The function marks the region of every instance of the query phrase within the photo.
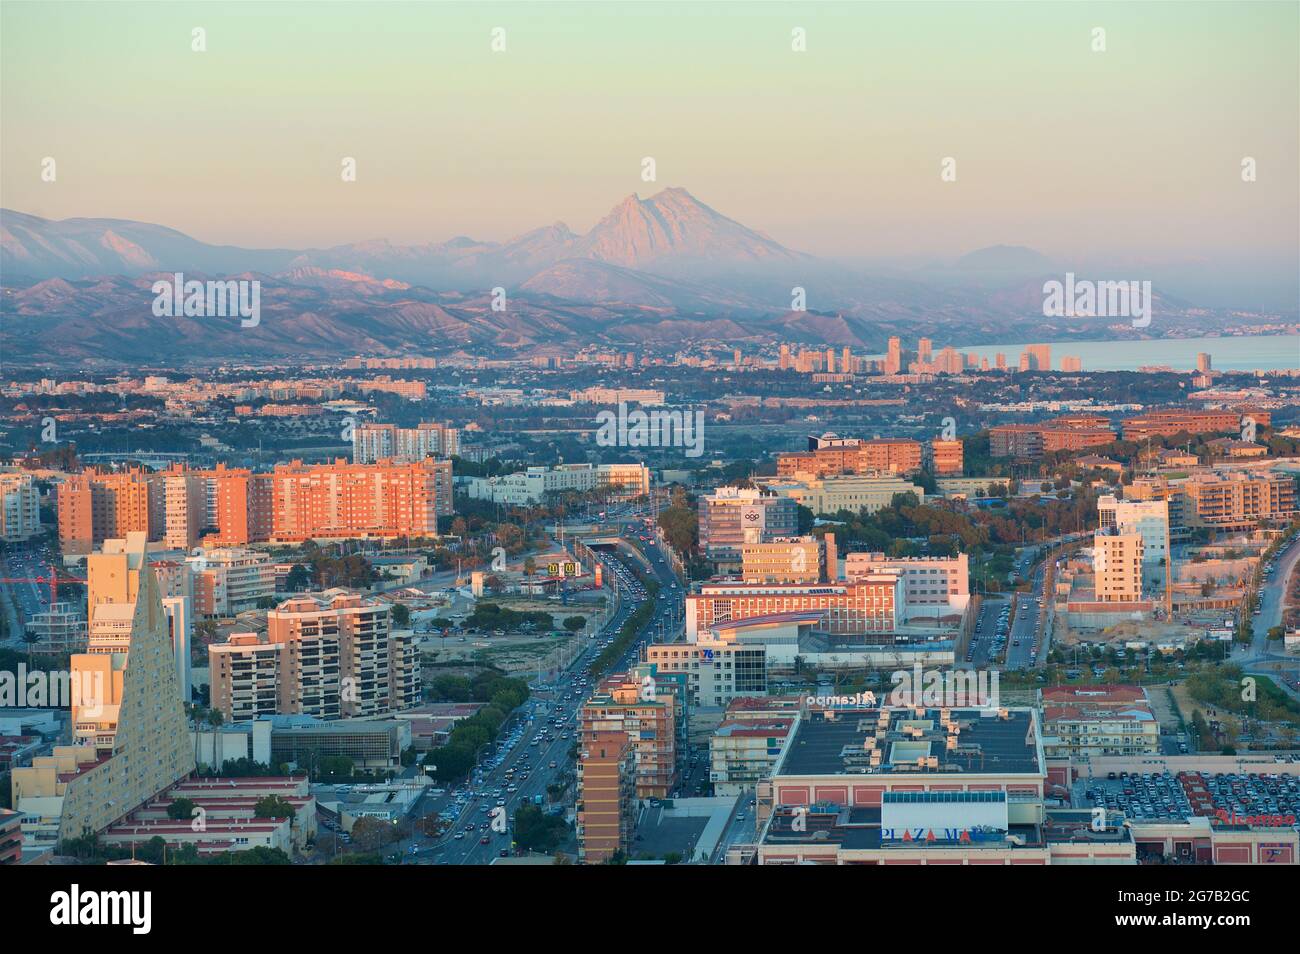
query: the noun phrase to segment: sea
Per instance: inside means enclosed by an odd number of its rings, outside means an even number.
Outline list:
[[[1050,346],[1052,367],[1059,370],[1062,356],[1079,356],[1084,371],[1135,371],[1144,366],[1166,366],[1179,371],[1195,370],[1197,353],[1208,353],[1211,357],[1211,369],[1221,371],[1262,371],[1300,369],[1300,335],[1275,335],[1271,336],[1233,336],[1180,339],[1085,341],[1080,340],[1047,342]],[[961,353],[988,357],[992,366],[996,353],[1004,353],[1009,367],[1017,367],[1020,353],[1027,345],[1023,342],[1011,344],[986,344],[954,347]],[[935,351],[943,345],[935,341]]]

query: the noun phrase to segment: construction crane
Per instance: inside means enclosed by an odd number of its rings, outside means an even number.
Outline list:
[[[0,583],[6,584],[21,583],[32,583],[44,585],[48,584],[50,588],[50,605],[57,603],[57,592],[59,583],[85,585],[86,581],[79,578],[59,575],[55,567],[52,564],[49,568],[49,574],[40,576],[25,578],[0,578]]]

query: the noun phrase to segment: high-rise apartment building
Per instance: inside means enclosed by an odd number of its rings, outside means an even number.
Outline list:
[[[299,542],[309,539],[326,539],[437,535],[437,517],[452,514],[452,462],[426,458],[406,463],[351,464],[341,459],[329,464],[305,465],[299,461],[279,465],[269,474],[220,466],[210,471],[185,471],[179,468],[157,474],[132,471],[115,474],[85,474],[69,476],[58,488],[59,529],[65,552],[85,553],[102,540],[140,531],[173,547],[192,547],[200,533],[207,546],[240,546],[253,542]]]
[[[273,596],[275,588],[275,565],[267,553],[243,547],[221,547],[203,551],[186,559],[191,574],[194,611],[199,617],[230,617],[257,607],[262,599]]]
[[[1143,561],[1143,548],[1142,535],[1136,532],[1100,531],[1094,537],[1094,567],[1096,600],[1105,603],[1121,603],[1138,602],[1142,599]]]
[[[387,459],[397,463],[408,463],[422,461],[427,457],[444,458],[458,455],[460,450],[459,431],[448,422],[422,422],[414,428],[406,428],[391,424],[366,423],[358,425],[353,431],[353,462],[359,464],[372,464]]]
[[[118,473],[88,473],[69,475],[56,489],[61,549],[64,553],[79,554],[88,553],[97,545],[109,538],[123,538],[129,533],[142,532],[154,539],[152,533],[156,528],[151,525],[150,484],[146,471],[129,470]]]
[[[206,525],[206,491],[204,479],[195,473],[179,470],[162,474],[163,516],[163,539],[167,548],[188,551],[197,545]]]
[[[896,336],[891,336],[888,340],[884,369],[885,374],[898,374],[904,369],[901,339]]]
[[[41,533],[39,506],[39,493],[30,474],[14,471],[0,471],[0,540],[11,543],[24,541]]]
[[[1120,500],[1111,495],[1098,497],[1099,527],[1104,530],[1114,530],[1120,533],[1136,533],[1142,537],[1144,582],[1147,587],[1164,586],[1169,582],[1170,531],[1169,502],[1162,500],[1139,501],[1135,500]]]
[[[624,734],[633,746],[635,767],[635,791],[638,798],[666,798],[676,783],[676,702],[667,683],[660,685],[649,674],[641,680],[626,672],[604,679],[579,711],[579,725],[583,739],[600,732],[616,732]]]
[[[601,864],[620,853],[626,853],[632,845],[637,800],[635,789],[635,758],[633,746],[626,734],[620,731],[593,731],[581,735],[578,741],[577,784],[578,788],[576,830],[579,846],[579,861],[588,864]]]
[[[1022,353],[1020,361],[1020,371],[1052,371],[1050,346],[1046,344],[1031,344],[1026,347]]]
[[[371,716],[419,705],[421,695],[419,661],[412,632],[392,630],[388,603],[340,590],[289,599],[268,613],[265,639],[254,633],[233,634],[227,642],[209,646],[212,706],[232,721],[276,714],[308,715],[323,719]]]
[[[954,439],[949,440],[933,439],[927,443],[927,456],[933,473],[937,476],[960,476],[964,469],[964,445],[961,439]]]
[[[922,468],[924,451],[921,442],[909,439],[872,439],[840,438],[834,435],[825,435],[810,439],[810,449],[804,452],[779,454],[777,464],[777,476],[786,477],[805,475],[817,477],[850,474],[886,473],[901,474],[914,473]]]

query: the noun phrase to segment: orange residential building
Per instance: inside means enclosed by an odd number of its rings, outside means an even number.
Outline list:
[[[1128,441],[1143,441],[1150,437],[1171,436],[1181,433],[1196,434],[1241,432],[1243,418],[1249,417],[1257,428],[1268,427],[1271,421],[1270,411],[1245,408],[1230,410],[1204,411],[1180,410],[1157,411],[1125,419],[1122,423],[1124,439]]]
[[[635,794],[641,798],[667,798],[676,781],[676,733],[675,702],[666,686],[662,698],[656,686],[649,686],[625,673],[613,676],[603,681],[579,712],[579,723],[583,739],[594,733],[615,732],[623,734],[629,739],[635,754]]]
[[[139,470],[115,474],[71,475],[58,489],[60,536],[65,552],[85,553],[105,539],[123,538],[128,532],[145,532],[149,540],[189,541],[203,528],[205,547],[241,546],[257,542],[296,542],[316,538],[436,536],[438,517],[452,514],[452,462],[430,459],[401,463],[385,460],[369,464],[353,464],[341,459],[329,464],[305,465],[300,461],[278,465],[270,474],[220,466],[210,471],[188,471],[178,468],[154,475]]]
[[[106,539],[125,538],[128,533],[143,532],[153,537],[150,515],[150,485],[147,472],[140,470],[129,470],[118,473],[103,473],[89,472],[70,476],[59,485],[56,492],[58,509],[60,542],[64,553],[88,553]]]
[[[929,442],[928,449],[933,473],[938,476],[958,476],[963,473],[964,465],[964,446],[962,440],[958,439],[946,440],[934,439]]]
[[[923,451],[922,444],[914,439],[887,439],[855,440],[823,446],[803,452],[778,455],[777,470],[779,477],[792,477],[799,473],[818,477],[873,473],[910,473],[921,470]]]
[[[716,582],[701,584],[699,591],[686,595],[686,636],[692,642],[716,624],[795,612],[815,611],[823,614],[818,629],[835,634],[871,635],[893,634],[904,616],[905,588],[903,573],[895,569],[883,569],[848,582],[779,584]]]
[[[625,732],[601,730],[581,733],[577,770],[578,797],[576,830],[579,844],[579,861],[588,864],[602,864],[619,852],[626,853],[632,843],[636,798],[633,778],[635,773],[634,748]]]

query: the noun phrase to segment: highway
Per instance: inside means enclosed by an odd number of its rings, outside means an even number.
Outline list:
[[[4,609],[9,615],[9,637],[8,642],[11,647],[25,645],[23,625],[35,614],[47,610],[51,591],[48,583],[21,582],[0,584],[8,594]],[[31,543],[14,547],[0,561],[0,577],[29,580],[39,577],[49,577],[52,557]],[[81,600],[84,605],[84,595]]]
[[[418,833],[397,846],[404,862],[426,864],[486,864],[511,849],[511,834],[492,830],[492,809],[502,807],[511,829],[517,808],[541,794],[545,806],[547,787],[565,774],[573,781],[578,712],[599,681],[588,672],[597,655],[644,599],[628,567],[634,560],[659,581],[661,588],[655,613],[610,671],[619,672],[638,661],[648,640],[667,638],[683,628],[683,592],[653,534],[639,528],[625,534],[617,554],[603,552],[607,576],[620,586],[619,605],[603,633],[594,638],[559,679],[532,684],[530,699],[512,721],[501,728],[496,750],[486,752],[471,779],[435,797],[425,797],[414,812],[419,818],[454,812],[454,820],[444,836],[435,840]],[[646,556],[638,559],[635,542]],[[573,790],[565,798],[571,805]]]

